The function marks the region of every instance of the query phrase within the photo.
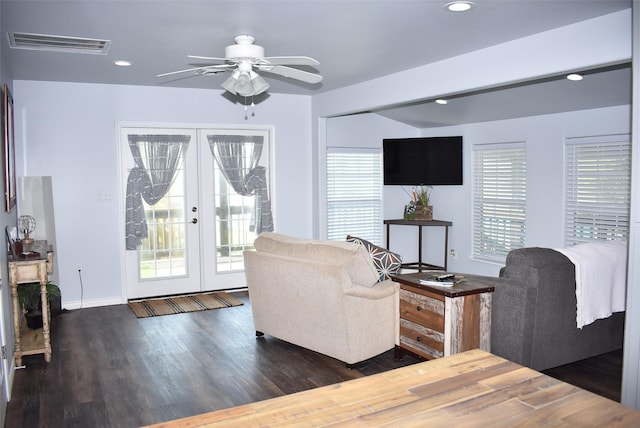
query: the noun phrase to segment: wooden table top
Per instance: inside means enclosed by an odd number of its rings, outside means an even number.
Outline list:
[[[338,426],[383,426],[398,427],[417,426],[484,427],[569,426],[592,427],[640,427],[640,413],[618,403],[480,350],[472,350],[444,358],[423,362],[374,375],[258,402],[159,424],[153,427],[224,427],[291,426],[301,427]]]
[[[487,285],[473,279],[470,280],[465,278],[465,281],[450,287],[446,287],[434,286],[420,283],[420,279],[428,279],[435,274],[442,274],[442,271],[424,271],[415,273],[403,274],[395,274],[390,276],[392,280],[400,283],[441,295],[449,297],[456,297],[495,291],[495,287]]]

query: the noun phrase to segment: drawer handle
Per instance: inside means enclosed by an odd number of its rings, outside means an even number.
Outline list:
[[[422,339],[419,335],[416,340],[417,342],[421,342],[422,340]]]
[[[423,309],[419,306],[418,305],[416,310],[418,311],[421,311]]]

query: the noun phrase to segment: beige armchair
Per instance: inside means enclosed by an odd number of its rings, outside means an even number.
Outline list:
[[[246,277],[256,333],[258,336],[265,334],[332,357],[351,365],[375,356],[393,348],[397,334],[397,285],[389,280],[378,282],[379,275],[368,253],[361,245],[349,242],[323,241],[296,238],[274,233],[263,233],[255,241],[255,251],[244,251]]]

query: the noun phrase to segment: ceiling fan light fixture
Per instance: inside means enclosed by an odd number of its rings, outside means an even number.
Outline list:
[[[268,89],[269,85],[263,78],[253,71],[243,71],[237,70],[232,73],[232,75],[223,82],[221,86],[226,90],[232,94],[247,97],[259,95]]]

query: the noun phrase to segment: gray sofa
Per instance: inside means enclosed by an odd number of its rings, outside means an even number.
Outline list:
[[[575,271],[573,263],[560,252],[547,248],[530,247],[511,251],[507,257],[505,266],[501,270],[499,278],[470,275],[466,276],[495,286],[492,309],[492,323],[491,352],[515,362],[537,370],[544,370],[622,348],[623,340],[624,312],[615,313],[608,318],[598,320],[580,329],[576,327]]]

